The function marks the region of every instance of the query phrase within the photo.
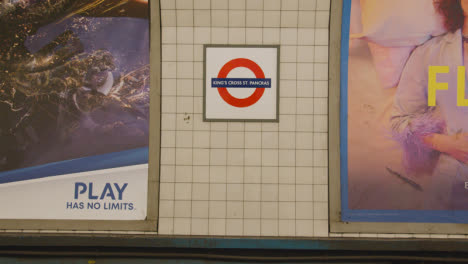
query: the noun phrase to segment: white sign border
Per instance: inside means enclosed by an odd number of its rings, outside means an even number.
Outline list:
[[[279,123],[280,92],[280,45],[249,45],[217,44],[204,44],[203,47],[203,121],[206,122],[264,122]],[[238,118],[240,119],[232,118],[223,119],[219,118],[207,118],[206,115],[206,63],[207,65],[206,56],[206,52],[207,48],[275,48],[277,51],[277,70],[276,82],[277,86],[276,97],[276,119],[246,119]]]

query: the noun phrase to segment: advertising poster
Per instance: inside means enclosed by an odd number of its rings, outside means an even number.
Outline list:
[[[415,0],[409,1],[391,0],[343,0],[343,11],[341,81],[341,221],[348,222],[468,223],[468,100],[466,78],[468,67],[468,0]]]
[[[0,3],[0,219],[107,220],[145,220],[147,211],[149,98],[149,11],[147,1],[83,0],[7,0]]]

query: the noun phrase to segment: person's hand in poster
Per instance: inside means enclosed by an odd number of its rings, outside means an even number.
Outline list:
[[[468,164],[468,132],[463,132],[465,133],[460,133],[452,135],[439,134],[435,134],[424,137],[424,142],[429,145],[434,149],[440,152],[451,156],[459,161],[463,163]]]

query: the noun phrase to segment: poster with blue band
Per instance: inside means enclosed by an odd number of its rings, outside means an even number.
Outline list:
[[[344,0],[341,48],[341,107],[340,111],[341,187],[341,222],[394,222],[417,223],[468,223],[468,102],[466,92],[466,76],[468,72],[468,12],[468,0],[419,0],[415,1],[385,0]]]
[[[147,203],[149,120],[149,43],[149,16],[148,1],[142,0],[121,1],[107,0],[8,0],[0,3],[0,201],[1,219],[56,219],[79,220],[142,220],[146,218]]]

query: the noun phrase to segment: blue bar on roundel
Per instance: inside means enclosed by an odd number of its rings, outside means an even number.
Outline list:
[[[212,78],[211,81],[211,87],[214,88],[224,87],[227,88],[271,88],[271,78],[263,78],[265,79],[257,78]]]

